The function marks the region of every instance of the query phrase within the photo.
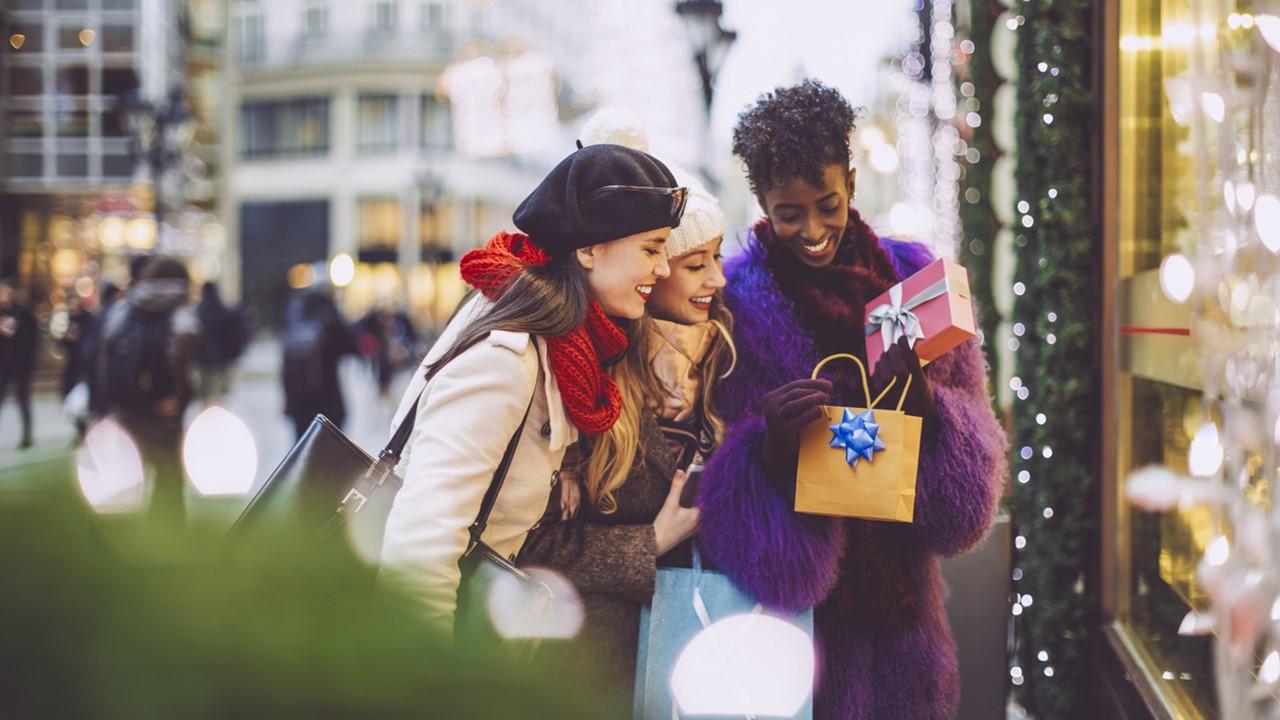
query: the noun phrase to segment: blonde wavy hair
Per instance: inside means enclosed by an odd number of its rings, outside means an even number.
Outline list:
[[[603,514],[611,514],[617,510],[615,494],[629,477],[639,452],[641,422],[645,413],[656,415],[659,409],[659,399],[666,394],[649,361],[649,344],[652,333],[648,316],[632,323],[629,333],[630,343],[624,359],[610,369],[618,385],[623,399],[621,416],[607,432],[584,439],[573,469],[581,481],[588,502]],[[711,322],[716,325],[718,332],[700,369],[700,414],[706,430],[718,444],[723,438],[725,423],[715,409],[713,398],[716,382],[730,374],[736,363],[736,349],[732,339],[733,317],[718,295],[711,305]]]

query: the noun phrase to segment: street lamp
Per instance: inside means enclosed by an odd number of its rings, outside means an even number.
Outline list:
[[[724,4],[718,0],[679,0],[675,6],[676,13],[682,18],[694,55],[702,85],[704,105],[708,115],[711,109],[714,87],[714,81],[729,47],[736,38],[736,32],[724,29],[720,24]]]
[[[183,156],[183,146],[189,139],[192,115],[180,88],[173,88],[163,103],[157,104],[143,98],[135,91],[121,101],[118,109],[130,134],[130,149],[135,162],[145,162],[149,170],[153,191],[153,199],[157,230],[162,224],[166,210],[163,195],[162,180],[168,167]]]

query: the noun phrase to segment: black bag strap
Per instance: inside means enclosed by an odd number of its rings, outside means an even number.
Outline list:
[[[470,553],[480,541],[505,480],[516,451],[543,376],[540,358],[534,389],[521,421],[509,441],[483,498],[479,512],[469,531],[471,539],[465,555]],[[413,430],[419,405],[430,382],[442,368],[444,364],[436,364],[427,375],[426,383],[379,456],[379,463],[389,470],[398,464]],[[530,341],[536,343],[536,336],[530,335]]]
[[[539,367],[532,396],[521,420],[510,440],[498,465],[494,472],[490,485],[482,501],[480,510],[475,521],[470,528],[470,540],[468,552],[481,542],[481,537],[486,528],[489,517],[496,503],[517,449],[533,404],[538,392],[538,386],[542,379],[541,363]]]

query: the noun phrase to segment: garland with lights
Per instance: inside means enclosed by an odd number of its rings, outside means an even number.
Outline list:
[[[1092,72],[1096,54],[1092,33],[1092,9],[1049,0],[1024,0],[1008,23],[1017,30],[1019,78],[1016,123],[1019,153],[1016,168],[1018,194],[1014,276],[1013,337],[1009,340],[1015,359],[1012,450],[1015,602],[1013,606],[1015,646],[1010,672],[1019,701],[1037,718],[1084,717],[1089,705],[1088,632],[1098,617],[1097,592],[1083,566],[1096,554],[1097,428],[1100,406],[1097,360],[1100,329],[1096,306],[1100,252],[1092,198],[1092,146],[1096,133]]]
[[[995,368],[998,361],[993,350],[1002,318],[995,301],[993,290],[995,239],[1001,226],[992,202],[992,169],[1001,155],[994,138],[993,122],[987,121],[970,130],[959,210],[964,241],[958,246],[958,260],[968,271],[972,298],[981,311],[978,319],[984,342],[982,346],[989,366]],[[989,41],[1002,8],[997,0],[972,0],[969,5],[969,22],[961,48],[967,59],[963,66],[967,74],[961,84],[961,107],[970,112],[986,113],[989,119],[994,112],[995,93],[1003,82],[996,72]]]

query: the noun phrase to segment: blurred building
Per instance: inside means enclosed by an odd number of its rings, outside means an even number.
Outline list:
[[[568,70],[591,37],[582,23],[590,14],[586,1],[548,3],[529,0],[464,1],[460,0],[237,0],[233,6],[235,136],[230,210],[224,218],[238,242],[232,244],[244,299],[279,320],[288,290],[328,279],[341,288],[343,308],[354,315],[385,299],[405,304],[416,321],[430,325],[446,320],[462,293],[455,259],[509,223],[513,207],[572,142],[562,123],[588,106],[589,94]]]
[[[223,235],[216,220],[218,123],[224,7],[218,0],[8,0],[0,11],[0,256],[0,277],[14,279],[29,292],[39,316],[56,338],[57,318],[68,294],[75,293],[93,305],[100,280],[127,281],[128,259],[134,255],[161,251],[185,257],[198,279],[219,277]],[[44,348],[56,353],[56,343],[44,343]]]

